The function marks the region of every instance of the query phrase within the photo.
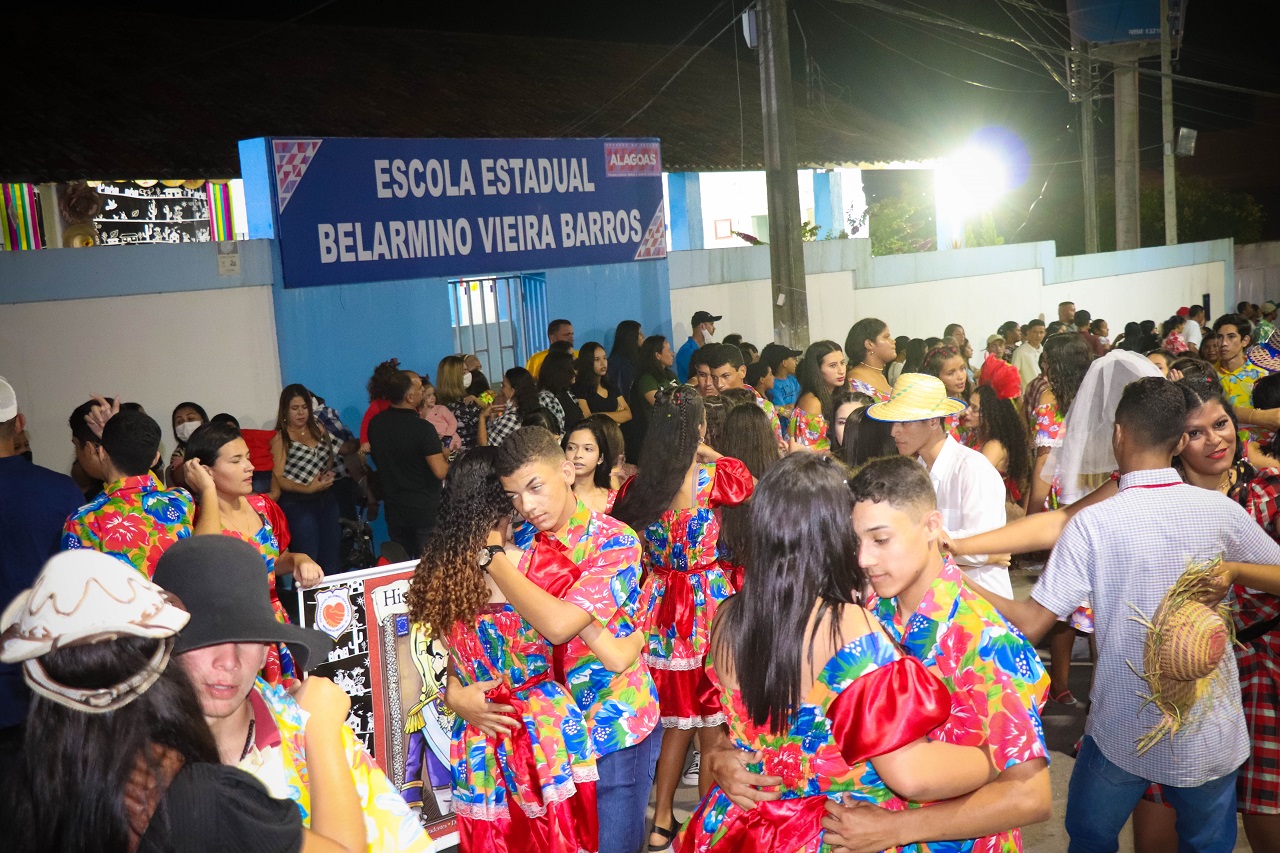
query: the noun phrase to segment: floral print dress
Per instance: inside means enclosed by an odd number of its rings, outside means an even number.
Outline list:
[[[790,416],[787,435],[789,439],[802,446],[810,448],[816,451],[829,451],[831,446],[827,423],[822,413],[808,414],[798,403],[793,409]]]
[[[786,731],[779,733],[753,723],[738,692],[725,691],[710,661],[706,673],[720,697],[734,744],[743,751],[760,752],[763,760],[749,766],[750,771],[782,777],[781,798],[744,812],[717,785],[707,793],[683,830],[675,849],[681,853],[768,851],[775,853],[816,853],[824,848],[821,822],[828,800],[841,801],[844,795],[891,810],[903,810],[909,805],[889,789],[874,769],[874,758],[919,739],[946,721],[951,701],[942,682],[900,651],[887,636],[875,631],[846,644],[826,663]],[[954,851],[961,847],[932,844],[930,851]],[[896,696],[898,702],[882,702],[884,695]]]
[[[455,623],[448,636],[451,658],[463,684],[497,679],[502,684],[486,694],[490,701],[515,707],[518,725],[511,733],[492,738],[458,717],[451,738],[453,809],[458,817],[461,849],[471,851],[533,850],[563,853],[597,850],[598,826],[595,796],[596,758],[584,716],[567,689],[553,679],[551,645],[508,604],[491,604],[482,609],[474,624]]]
[[[643,657],[656,683],[663,727],[686,729],[719,725],[725,721],[718,704],[705,702],[700,693],[712,622],[719,604],[735,592],[726,570],[717,559],[721,506],[736,506],[751,497],[753,479],[744,462],[724,456],[714,463],[699,465],[694,478],[694,505],[688,509],[669,510],[641,533],[645,578],[642,602],[647,604],[649,638]]]

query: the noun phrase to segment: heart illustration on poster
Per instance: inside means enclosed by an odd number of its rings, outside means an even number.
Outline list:
[[[344,590],[334,589],[323,592],[317,597],[316,608],[316,627],[331,637],[335,639],[350,627],[354,615],[352,605]]]

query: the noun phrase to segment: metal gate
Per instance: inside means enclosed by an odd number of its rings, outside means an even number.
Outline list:
[[[545,347],[547,322],[545,276],[540,273],[513,276],[454,279],[449,282],[451,319],[456,351],[463,354],[474,353],[479,359],[485,374],[495,387],[500,383],[502,374],[511,367],[524,365],[532,352]]]

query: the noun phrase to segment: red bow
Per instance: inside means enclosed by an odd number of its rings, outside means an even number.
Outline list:
[[[524,723],[523,716],[528,706],[525,700],[516,696],[507,682],[486,692],[487,700],[492,703],[509,705],[516,709],[514,715],[516,726],[509,732],[486,738],[495,755],[504,750],[509,760],[499,765],[506,779],[509,796],[516,800],[525,813],[534,816],[540,814],[545,807],[542,793],[543,787],[539,770],[539,762],[533,750],[532,740]],[[551,673],[544,670],[541,674],[524,683],[520,688],[521,694],[537,685],[551,680]]]
[[[536,535],[526,574],[527,578],[548,593],[561,599],[577,582],[582,574],[582,568],[568,558],[566,546],[551,534],[541,532]],[[566,683],[566,661],[567,643],[553,646],[553,671],[558,682]]]
[[[664,566],[653,566],[653,574],[665,583],[665,590],[660,603],[653,615],[653,626],[663,628],[674,626],[678,638],[693,638],[694,596],[688,573]]]

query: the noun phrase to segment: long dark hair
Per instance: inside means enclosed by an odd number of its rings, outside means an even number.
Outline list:
[[[867,355],[865,343],[873,341],[887,328],[887,324],[883,321],[876,318],[865,318],[856,322],[849,331],[846,338],[844,351],[850,362],[851,367],[865,362]]]
[[[1045,340],[1044,355],[1049,387],[1055,398],[1058,412],[1065,418],[1091,363],[1091,355],[1088,344],[1079,333],[1067,332],[1054,335]]]
[[[455,623],[471,624],[491,595],[483,573],[475,558],[484,545],[489,532],[504,518],[512,515],[512,503],[502,489],[494,468],[497,448],[484,446],[465,451],[451,466],[444,485],[444,499],[438,523],[426,543],[407,595],[410,618],[416,622],[431,625],[439,636],[445,636]]]
[[[821,365],[826,356],[834,352],[841,352],[840,346],[832,340],[822,340],[813,343],[807,348],[798,366],[797,373],[800,386],[800,397],[809,392],[819,400],[822,415],[830,426],[834,416],[832,390],[822,376]]]
[[[650,335],[639,348],[638,371],[638,376],[652,375],[661,380],[667,379],[670,374],[670,369],[660,363],[657,357],[662,351],[667,339],[660,335]]]
[[[872,460],[888,456],[898,455],[897,447],[891,435],[892,423],[876,420],[867,416],[868,407],[863,407],[850,414],[845,425],[844,441],[841,446],[841,451],[844,461],[850,468],[857,470]]]
[[[303,384],[295,383],[287,386],[283,389],[279,399],[277,420],[275,426],[275,431],[281,436],[286,452],[292,443],[287,426],[289,409],[292,400],[296,398],[304,399],[308,408],[308,418],[307,427],[309,432],[317,442],[322,442],[325,432],[323,428],[316,419],[312,401],[313,395]]]
[[[1170,316],[1161,326],[1160,335],[1162,339],[1168,337],[1168,335],[1180,327],[1185,326],[1185,318],[1175,314]]]
[[[588,418],[580,420],[571,429],[567,429],[561,443],[567,454],[567,445],[571,436],[576,432],[589,431],[600,453],[601,461],[593,473],[593,482],[596,487],[607,489],[611,488],[611,474],[617,463],[620,450],[611,439],[603,422],[612,420],[601,414],[597,414]]]
[[[581,347],[575,362],[576,376],[574,391],[577,396],[584,397],[588,394],[596,392],[600,388],[604,388],[611,397],[616,396],[616,391],[607,377],[600,376],[595,373],[594,364],[595,355],[597,350],[603,350],[603,346],[599,342],[589,341]]]
[[[130,704],[105,714],[89,714],[73,710],[36,695],[32,698],[22,749],[10,774],[6,808],[7,837],[14,851],[127,851],[130,837],[125,791],[140,759],[154,777],[160,775],[150,748],[153,743],[177,751],[187,763],[219,763],[218,749],[202,713],[199,698],[181,666],[172,660],[156,682]],[[113,641],[67,646],[42,656],[41,661],[51,677],[61,684],[88,689],[110,687],[142,671],[148,664],[160,640],[124,636]],[[151,821],[161,827],[168,816],[163,798]]]
[[[927,350],[924,339],[913,338],[908,343],[906,349],[906,358],[903,364],[902,373],[923,372],[921,370]]]
[[[692,387],[658,391],[639,458],[639,473],[619,499],[612,514],[636,531],[641,531],[660,518],[669,507],[693,464],[699,441],[699,430],[704,418],[702,399]]]
[[[998,440],[1004,447],[1008,456],[1007,477],[1022,488],[1030,471],[1029,450],[1025,429],[1020,415],[1010,400],[1001,400],[993,387],[989,385],[981,385],[974,392],[979,398],[979,441]]]
[[[609,353],[609,360],[621,359],[635,366],[639,365],[640,351],[639,337],[641,325],[638,321],[630,320],[625,320],[618,323],[615,330],[612,348]]]
[[[504,377],[513,389],[513,400],[518,411],[522,414],[527,414],[537,409],[539,405],[539,393],[538,388],[530,372],[522,367],[514,367],[509,369],[504,373]]]
[[[547,354],[539,370],[537,382],[539,388],[557,395],[570,391],[575,379],[575,365],[573,356],[568,352],[552,350]]]
[[[723,431],[717,451],[724,455],[742,461],[758,481],[779,459],[778,445],[767,415],[758,405],[738,405],[730,408],[726,417]]]
[[[741,696],[752,723],[784,733],[793,721],[804,697],[803,661],[813,662],[812,645],[825,621],[833,644],[838,646],[843,606],[856,604],[865,580],[857,559],[857,544],[851,522],[853,497],[838,466],[822,456],[802,453],[791,454],[773,467],[758,484],[751,502],[749,559],[742,591],[722,605],[712,645],[717,662],[731,660]],[[816,602],[819,606],[812,628],[806,632]]]
[[[761,408],[755,405],[742,405],[731,408],[725,422],[721,443],[716,449],[724,455],[742,461],[758,482],[780,461],[779,450],[768,417]],[[721,509],[721,532],[719,542],[720,548],[735,564],[744,565],[748,561],[750,552],[750,502],[737,506],[727,506]]]

